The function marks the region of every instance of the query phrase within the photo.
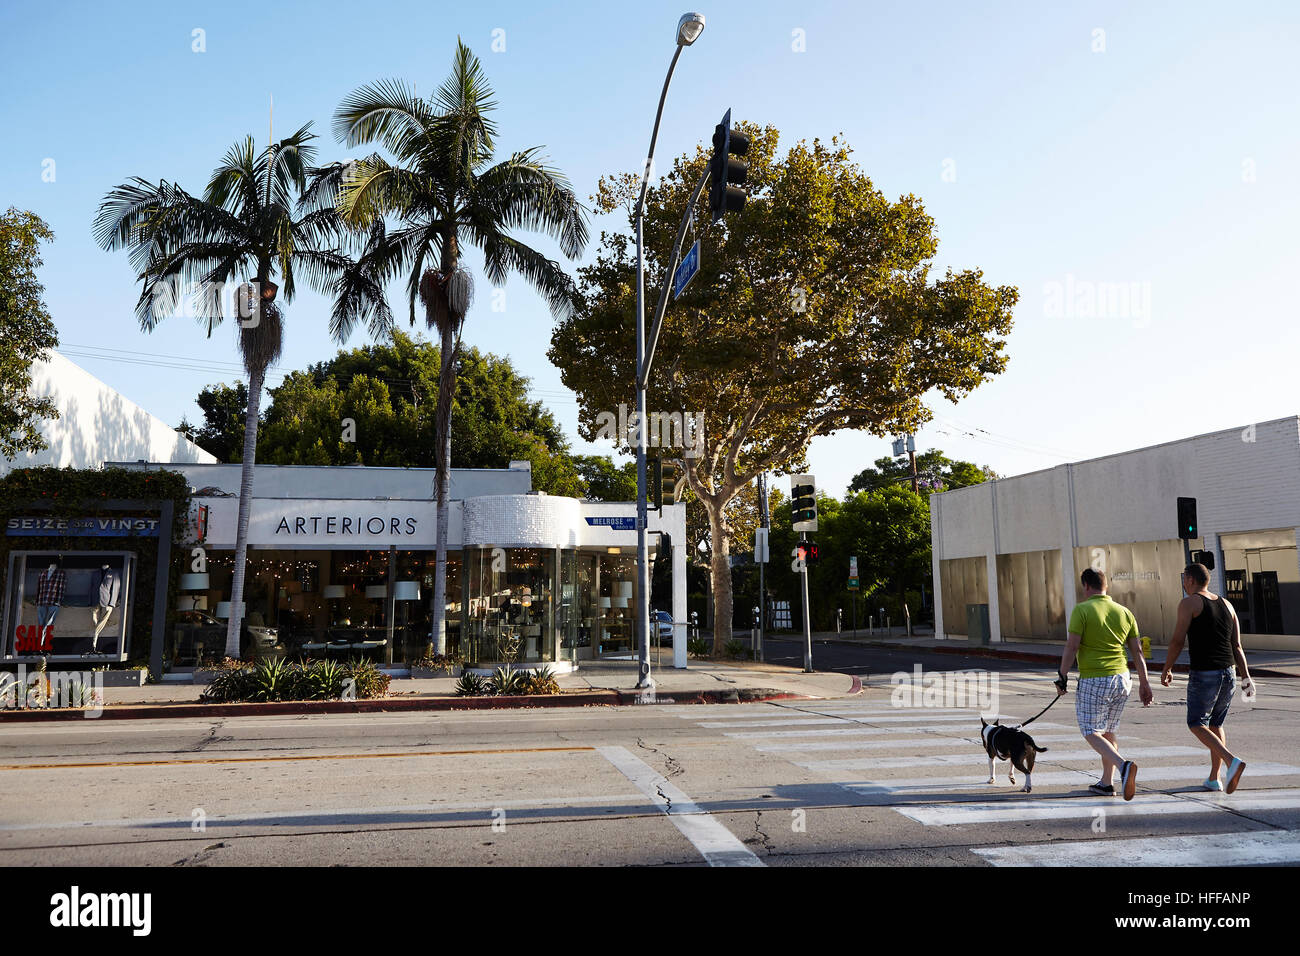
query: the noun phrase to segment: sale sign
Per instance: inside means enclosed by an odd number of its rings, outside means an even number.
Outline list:
[[[15,653],[48,653],[52,652],[53,625],[18,625],[15,630],[14,639],[14,645]]]

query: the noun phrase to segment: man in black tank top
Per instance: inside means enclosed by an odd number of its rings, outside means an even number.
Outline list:
[[[1165,687],[1171,685],[1173,665],[1181,653],[1184,642],[1188,643],[1189,671],[1187,694],[1187,724],[1190,731],[1211,751],[1211,776],[1203,783],[1207,790],[1234,793],[1246,764],[1228,750],[1223,727],[1235,688],[1239,668],[1243,689],[1251,683],[1240,639],[1239,623],[1231,603],[1208,590],[1209,572],[1201,563],[1188,565],[1181,578],[1186,596],[1179,604],[1175,631],[1167,649],[1161,682]],[[1226,767],[1226,782],[1219,782],[1220,765]]]

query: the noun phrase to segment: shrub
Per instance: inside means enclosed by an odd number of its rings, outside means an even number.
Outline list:
[[[434,670],[446,669],[450,670],[463,665],[463,660],[459,654],[441,655],[427,651],[421,657],[412,661],[411,666]]]
[[[711,645],[706,639],[699,637],[693,637],[688,639],[687,645],[689,655],[695,657],[708,657],[711,653]]]
[[[724,644],[724,653],[727,658],[734,659],[751,659],[753,655],[751,650],[748,644],[738,639],[733,638]]]
[[[560,693],[560,688],[550,667],[542,666],[533,671],[525,673],[523,684],[522,693],[526,695],[547,695]]]
[[[518,671],[507,665],[496,668],[488,683],[490,693],[497,696],[512,696],[524,694],[528,671]]]
[[[461,676],[455,686],[454,692],[456,696],[486,696],[489,692],[488,681],[480,675],[466,670]]]
[[[367,659],[353,659],[342,668],[343,680],[351,678],[354,682],[355,699],[377,698],[387,695],[392,676],[379,670],[373,662]]]
[[[201,700],[212,702],[311,700],[340,699],[347,689],[350,678],[355,699],[386,696],[391,678],[369,661],[352,661],[345,665],[330,661],[291,664],[281,658],[222,670],[201,696]]]

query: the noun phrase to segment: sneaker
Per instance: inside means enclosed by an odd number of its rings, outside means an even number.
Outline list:
[[[1104,785],[1099,782],[1093,784],[1088,788],[1091,793],[1103,796],[1115,796],[1115,791],[1113,785]]]
[[[1241,775],[1245,768],[1245,763],[1238,758],[1234,758],[1231,764],[1227,767],[1225,792],[1231,794],[1237,789]]]
[[[1223,792],[1223,786],[1218,778],[1207,778],[1207,780],[1203,782],[1202,786],[1206,791]]]
[[[1122,764],[1121,771],[1121,778],[1123,789],[1123,796],[1126,801],[1131,801],[1135,795],[1136,789],[1138,766],[1132,761],[1126,761]]]

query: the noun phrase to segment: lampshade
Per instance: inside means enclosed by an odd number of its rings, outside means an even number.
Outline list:
[[[372,599],[381,599],[387,597],[387,585],[370,585],[365,588],[365,597]]]
[[[612,607],[621,609],[629,607],[629,598],[625,596],[619,596],[612,599]]]
[[[323,597],[327,599],[340,599],[346,596],[347,590],[345,586],[341,585],[327,585],[323,590]]]
[[[599,600],[599,607],[602,609],[609,609],[611,606],[611,598],[602,596]]]
[[[632,594],[633,582],[629,581],[618,581],[617,586],[616,593],[619,598],[631,598]]]
[[[181,575],[180,580],[180,590],[195,591],[207,590],[210,586],[210,577],[208,573],[186,573]]]
[[[208,606],[208,600],[206,595],[182,595],[177,598],[176,611],[207,610]]]
[[[218,603],[214,612],[214,616],[220,619],[230,619],[232,604],[228,601],[222,601]],[[246,614],[246,602],[240,602],[240,615],[242,619]]]
[[[420,586],[418,581],[397,581],[394,586],[394,592],[396,600],[407,601],[415,601],[420,600]]]

